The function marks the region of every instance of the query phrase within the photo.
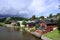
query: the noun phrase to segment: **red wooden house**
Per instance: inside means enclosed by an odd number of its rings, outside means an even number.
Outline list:
[[[39,28],[35,31],[38,32],[42,34],[45,33],[52,31],[53,31],[53,28],[57,27],[57,22],[54,20],[43,19],[45,20],[41,21],[40,22],[40,28]],[[43,28],[43,26],[44,26],[44,27]],[[44,30],[44,31],[43,32],[43,30]]]

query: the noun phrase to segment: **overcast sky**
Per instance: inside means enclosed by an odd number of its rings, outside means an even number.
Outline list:
[[[44,15],[42,16],[47,16],[51,13],[55,14],[59,12],[60,12],[60,9],[58,9],[58,5],[60,5],[60,0],[0,0],[0,10],[4,9],[8,9],[13,8],[17,10],[19,10],[19,14],[29,14],[26,16],[30,16],[34,15],[39,16]],[[14,12],[13,14],[15,14]]]

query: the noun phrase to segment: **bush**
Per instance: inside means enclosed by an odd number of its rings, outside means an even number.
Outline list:
[[[1,26],[2,26],[1,22],[0,25]]]
[[[35,26],[36,29],[40,27],[39,23],[38,25],[37,23]]]
[[[24,21],[23,19],[22,25],[26,25],[25,19]]]
[[[20,23],[18,22],[14,23],[13,22],[13,26],[20,26]]]
[[[25,30],[25,26],[24,26],[20,28],[23,30]]]
[[[16,26],[20,26],[20,23],[18,22],[16,22]]]
[[[31,31],[29,32],[34,32],[35,31],[35,27],[28,29]]]
[[[14,23],[13,26],[16,26],[16,23]]]
[[[3,26],[5,24],[1,23],[0,22],[0,26]]]
[[[7,19],[3,22],[6,24],[11,24],[11,18],[10,17],[6,18]]]
[[[57,23],[59,34],[60,32],[60,17],[57,21]]]
[[[11,22],[9,21],[4,21],[5,24],[11,24]]]

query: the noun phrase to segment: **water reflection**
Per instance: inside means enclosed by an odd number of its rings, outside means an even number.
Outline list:
[[[5,27],[7,28],[3,27],[0,27],[0,40],[42,40],[33,36],[29,33],[25,31],[21,32],[20,29],[15,30],[14,28],[9,28]]]

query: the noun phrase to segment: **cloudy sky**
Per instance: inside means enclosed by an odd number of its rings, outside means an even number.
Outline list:
[[[58,5],[60,5],[60,0],[0,0],[0,11],[3,9],[5,10],[8,9],[12,8],[19,11],[19,14],[27,14],[27,16],[33,16],[31,15],[42,16],[47,16],[51,13],[54,15],[55,14],[59,12],[60,12],[60,9],[58,9]],[[8,13],[8,14],[12,14],[12,13]],[[13,14],[17,14],[15,13],[13,13]],[[4,12],[3,14],[5,14]],[[0,14],[1,14],[2,13],[0,13]]]

